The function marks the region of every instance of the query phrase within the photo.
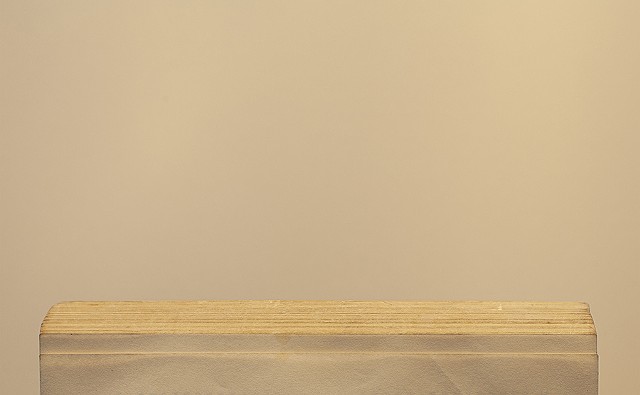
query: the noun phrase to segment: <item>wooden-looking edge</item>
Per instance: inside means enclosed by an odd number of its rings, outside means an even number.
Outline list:
[[[298,335],[464,335],[597,335],[588,304],[583,302],[443,301],[272,300],[219,300],[215,301],[77,301],[56,303],[49,311],[41,324],[40,335],[143,334],[218,334],[232,335],[253,334]]]

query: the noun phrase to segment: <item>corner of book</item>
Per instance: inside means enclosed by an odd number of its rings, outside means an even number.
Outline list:
[[[74,302],[68,301],[61,301],[55,303],[49,308],[44,316],[40,326],[40,331],[39,335],[42,336],[42,335],[47,333],[47,325],[49,320],[51,316],[51,313],[61,309],[62,307],[70,304]]]

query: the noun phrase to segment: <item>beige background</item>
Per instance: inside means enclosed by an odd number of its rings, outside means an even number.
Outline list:
[[[640,242],[640,7],[637,2],[545,1],[198,1],[44,1],[0,0],[0,232],[1,351],[0,394],[34,394],[38,392],[38,326],[49,305],[61,300],[126,299],[245,299],[249,298],[578,300],[590,303],[599,330],[602,394],[639,394],[638,297]]]

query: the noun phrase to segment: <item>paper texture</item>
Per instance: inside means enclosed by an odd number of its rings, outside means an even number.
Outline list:
[[[407,354],[375,353],[238,353],[133,354],[41,355],[42,395],[83,394],[345,394],[561,394],[589,395],[597,393],[597,356],[592,354],[559,355],[555,354]]]

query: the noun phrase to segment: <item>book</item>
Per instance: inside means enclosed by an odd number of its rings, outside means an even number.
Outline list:
[[[40,335],[41,395],[95,394],[476,394],[598,394],[598,364],[596,330],[587,304],[570,302],[419,301],[324,301],[250,300],[244,301],[163,301],[65,302],[54,305],[43,320]]]

